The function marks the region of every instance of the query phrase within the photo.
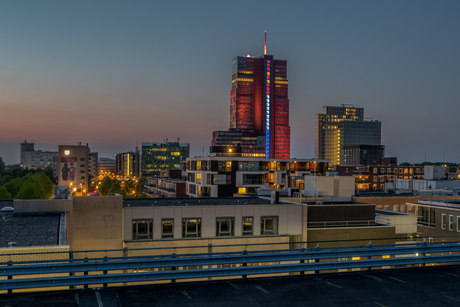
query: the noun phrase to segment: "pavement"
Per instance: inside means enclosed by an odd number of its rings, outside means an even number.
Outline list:
[[[196,282],[142,286],[112,287],[101,289],[84,289],[64,291],[0,295],[0,307],[39,306],[77,307],[81,306],[108,307],[141,306],[241,306],[247,307],[254,306],[357,306],[389,307],[394,306],[460,306],[460,266],[437,266],[433,267],[349,272],[343,273],[293,276],[272,278],[236,279],[217,281]]]

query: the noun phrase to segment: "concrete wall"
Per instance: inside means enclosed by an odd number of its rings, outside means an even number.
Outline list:
[[[68,242],[71,246],[71,250],[90,250],[113,249],[120,249],[123,247],[122,242],[123,200],[122,196],[100,196],[96,197],[73,197],[73,212],[72,231],[70,235],[68,233]]]
[[[278,205],[233,205],[211,206],[174,206],[140,207],[123,208],[124,226],[123,240],[128,241],[132,240],[132,219],[153,219],[153,240],[161,240],[162,219],[174,219],[174,239],[182,239],[182,218],[201,218],[201,238],[216,238],[216,218],[221,217],[234,217],[235,221],[234,226],[234,233],[235,237],[242,237],[242,217],[253,217],[253,232],[254,236],[260,236],[261,217],[268,216],[278,216],[278,235],[302,235],[302,205],[291,205],[282,204]]]
[[[425,165],[424,168],[424,179],[434,180],[438,180],[444,177],[444,167],[439,165]]]
[[[304,176],[305,185],[303,193],[307,196],[311,196],[315,195],[315,184],[317,191],[317,195],[326,196],[332,196],[334,201],[339,201],[344,202],[351,201],[352,197],[355,193],[355,178],[352,176]]]
[[[367,239],[363,241],[326,242],[320,243],[320,247],[352,246],[363,246],[369,243],[368,239],[374,239],[371,244],[375,245],[390,244],[395,244],[395,239],[381,240],[374,240],[380,238],[394,238],[395,230],[394,226],[369,226],[365,227],[346,227],[322,228],[308,229],[308,241],[329,241],[346,240]],[[307,247],[311,248],[316,247],[318,243],[308,243]]]
[[[385,210],[378,210],[377,216],[382,218],[381,222],[376,216],[376,222],[380,222],[389,223],[395,227],[395,234],[412,234],[417,232],[417,215],[407,214],[402,213],[400,214],[385,214]]]

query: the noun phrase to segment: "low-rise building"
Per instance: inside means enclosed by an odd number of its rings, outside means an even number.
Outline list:
[[[151,197],[168,197],[172,198],[177,197],[187,197],[186,188],[186,181],[179,178],[161,177],[148,177],[145,186],[145,192]]]
[[[256,189],[261,188],[265,188],[280,189],[288,187],[296,187],[303,190],[303,186],[304,176],[316,173],[324,175],[327,169],[328,160],[300,159],[283,159],[279,160],[259,158],[243,157],[239,154],[233,154],[234,147],[226,147],[231,152],[212,152],[208,157],[196,157],[187,159],[188,163],[187,195],[194,197],[201,197],[205,196],[216,197],[225,197],[237,195],[256,195]]]

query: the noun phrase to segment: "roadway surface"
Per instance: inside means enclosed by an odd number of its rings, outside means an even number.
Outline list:
[[[239,279],[220,281],[168,284],[148,286],[113,287],[105,289],[86,289],[56,292],[0,295],[0,307],[28,306],[67,307],[89,306],[100,307],[149,306],[298,306],[370,306],[374,307],[407,306],[460,306],[460,266],[433,267],[390,270],[350,272],[346,273],[296,276],[275,278]]]

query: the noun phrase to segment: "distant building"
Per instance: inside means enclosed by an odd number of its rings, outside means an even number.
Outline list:
[[[89,152],[88,155],[88,173],[92,180],[97,180],[98,174],[99,174],[98,159],[98,153],[96,152]]]
[[[422,166],[389,166],[381,165],[359,166],[340,166],[336,165],[331,167],[332,171],[338,172],[342,176],[354,176],[357,189],[365,191],[369,190],[378,191],[385,191],[385,183],[391,183],[394,187],[395,180],[408,179],[423,179],[425,175],[425,168]]]
[[[348,165],[348,160],[344,148],[348,146],[370,145],[381,146],[381,122],[374,120],[364,120],[364,108],[356,108],[352,105],[342,105],[341,107],[331,106],[323,106],[323,114],[316,114],[315,119],[315,146],[318,159],[330,159],[330,165]]]
[[[36,151],[34,147],[34,143],[29,143],[26,141],[22,142],[24,143],[20,143],[20,167],[26,169],[38,169],[53,168],[53,176],[57,178],[57,159],[59,155],[57,151],[44,151],[40,150]]]
[[[34,147],[34,143],[32,142],[30,142],[30,143],[25,140],[24,142],[20,143],[20,166],[23,167],[24,163],[24,162],[23,154],[26,152],[33,152],[35,151]]]
[[[99,168],[99,172],[115,173],[116,165],[116,160],[114,159],[109,158],[105,157],[101,157],[98,162]]]
[[[343,153],[346,158],[341,165],[363,166],[374,165],[382,165],[384,157],[385,151],[385,147],[381,145],[354,145],[350,146],[343,146]]]
[[[178,138],[178,142],[170,142],[166,141],[162,143],[156,143],[142,142],[142,176],[147,177],[159,177],[162,170],[176,169],[180,166],[182,161],[189,157],[190,153],[190,143],[180,143]]]
[[[115,173],[118,179],[125,180],[131,179],[134,180],[139,178],[141,173],[141,163],[140,152],[137,146],[136,150],[131,152],[119,153],[115,155]]]
[[[157,177],[150,177],[145,184],[146,191],[149,197],[173,197],[171,198],[180,197],[188,197],[186,190],[186,181],[179,178]]]
[[[88,146],[82,145],[79,142],[79,145],[59,145],[58,177],[58,185],[69,186],[72,193],[79,195],[86,195],[89,186],[88,182],[89,168],[89,150]]]
[[[22,168],[29,169],[36,169],[55,168],[54,158],[59,156],[58,152],[50,151],[44,151],[38,150],[40,151],[27,151],[22,154],[22,160],[21,164]]]
[[[226,131],[214,131],[212,145],[241,145],[243,156],[248,157],[261,157],[273,159],[290,159],[289,101],[288,96],[287,60],[274,59],[273,55],[268,55],[265,42],[264,55],[259,57],[247,55],[234,58],[232,64],[232,88],[230,94],[230,129]]]
[[[281,189],[287,187],[298,187],[302,190],[304,189],[298,181],[304,182],[304,175],[314,174],[315,168],[315,159],[282,159],[282,160],[258,158],[246,157],[242,156],[241,148],[235,147],[218,146],[211,149],[210,155],[206,157],[195,157],[187,159],[189,165],[188,169],[187,190],[187,194],[192,197],[224,197],[233,196],[237,194],[244,195],[257,194],[255,189],[262,188],[266,188]],[[316,172],[325,174],[327,167],[327,160],[317,160]]]

